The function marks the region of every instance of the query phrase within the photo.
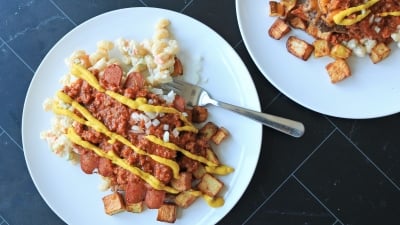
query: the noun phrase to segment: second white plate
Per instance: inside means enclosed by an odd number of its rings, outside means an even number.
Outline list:
[[[400,49],[394,46],[391,56],[378,64],[372,64],[369,58],[351,58],[350,62],[353,75],[340,83],[332,84],[324,66],[333,60],[328,58],[316,59],[312,57],[305,62],[291,55],[286,49],[286,41],[288,36],[278,41],[268,37],[268,30],[275,18],[269,16],[269,10],[268,1],[262,0],[236,0],[236,9],[239,26],[245,44],[252,58],[265,77],[284,94],[299,104],[317,112],[335,117],[360,119],[380,117],[400,112],[400,79],[399,72]],[[290,35],[295,35],[311,43],[313,39],[302,31],[292,30]]]

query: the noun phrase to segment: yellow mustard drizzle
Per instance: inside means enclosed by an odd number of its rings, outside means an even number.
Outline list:
[[[371,7],[375,4],[381,0],[371,0],[363,4],[343,10],[333,16],[333,19],[336,24],[346,26],[355,24],[362,20],[370,14],[372,12],[368,9]],[[362,13],[353,18],[345,18],[357,12],[361,12]]]
[[[386,12],[380,13],[378,15],[383,17],[388,16],[400,16],[400,11],[394,11],[390,12]]]
[[[179,193],[179,191],[171,187],[167,186],[162,183],[155,177],[150,174],[143,171],[136,167],[132,166],[127,162],[124,159],[120,158],[112,151],[105,152],[100,148],[94,145],[89,142],[83,140],[79,135],[75,133],[74,128],[70,127],[66,135],[70,141],[87,149],[91,150],[100,156],[106,158],[110,160],[115,164],[125,169],[138,176],[149,184],[155,189],[162,190],[175,194]]]
[[[65,115],[69,117],[82,124],[84,124],[109,137],[112,140],[118,140],[123,144],[129,147],[133,150],[139,154],[148,156],[157,162],[168,166],[172,169],[174,178],[179,178],[179,165],[175,161],[168,159],[155,155],[149,154],[145,151],[135,146],[128,140],[124,137],[116,133],[111,132],[107,127],[94,117],[90,113],[87,109],[71,98],[66,94],[60,91],[56,94],[58,98],[66,103],[70,104],[77,110],[81,113],[86,120],[84,120],[77,115],[70,111],[66,109],[62,109],[61,107],[54,107],[58,109],[53,113]]]
[[[212,197],[205,194],[200,191],[194,190],[189,190],[188,193],[196,197],[201,197],[206,201],[208,205],[215,208],[220,207],[223,205],[224,205],[225,200],[221,197]]]
[[[206,166],[205,168],[206,172],[213,174],[222,175],[226,175],[231,173],[235,170],[233,168],[225,165],[221,165],[221,166],[212,167],[210,166]]]
[[[204,157],[197,155],[194,154],[180,147],[173,143],[169,142],[165,142],[161,139],[153,135],[146,135],[145,138],[152,142],[156,144],[167,148],[173,150],[181,152],[181,153],[190,158],[203,163],[209,166],[219,166],[216,164],[208,160]]]
[[[96,77],[89,71],[85,68],[80,65],[76,64],[72,64],[70,73],[75,76],[84,80],[97,90],[101,92],[104,92],[105,90],[99,83]]]

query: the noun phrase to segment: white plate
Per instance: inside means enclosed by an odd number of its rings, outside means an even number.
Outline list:
[[[194,71],[189,66],[199,64],[198,58],[203,56],[202,71],[201,76],[208,81],[202,85],[211,92],[213,96],[222,100],[260,111],[260,104],[254,84],[244,64],[233,49],[219,35],[203,24],[187,16],[175,12],[152,8],[130,8],[109,12],[89,20],[71,31],[56,44],[44,59],[37,70],[29,88],[26,98],[22,122],[22,136],[26,162],[33,180],[40,193],[52,210],[68,224],[119,224],[160,224],[156,219],[157,210],[145,210],[142,214],[122,213],[112,216],[107,216],[104,212],[101,198],[108,193],[99,191],[100,178],[96,175],[85,175],[80,168],[53,154],[45,142],[39,138],[39,133],[50,128],[52,113],[47,113],[42,110],[42,102],[48,97],[53,96],[61,86],[58,82],[61,76],[67,72],[67,68],[64,63],[64,59],[70,55],[73,50],[84,49],[91,53],[95,50],[97,40],[113,40],[123,37],[140,41],[146,38],[151,38],[157,21],[162,18],[170,19],[172,23],[171,30],[181,47],[181,58],[188,71]],[[223,195],[226,201],[223,207],[213,209],[200,199],[196,201],[194,205],[180,213],[175,224],[214,224],[226,215],[238,201],[249,184],[257,164],[260,151],[262,135],[262,126],[258,123],[215,107],[209,107],[210,119],[218,124],[227,128],[232,136],[225,142],[216,148],[222,162],[235,168],[235,172],[227,176],[220,177],[226,185]]]
[[[389,115],[400,111],[400,77],[398,73],[400,56],[400,50],[393,46],[393,51],[389,58],[376,65],[372,65],[369,58],[351,58],[350,63],[353,76],[337,84],[331,84],[324,66],[332,60],[328,58],[318,59],[311,57],[306,63],[289,54],[286,49],[286,41],[288,36],[278,41],[268,37],[268,30],[275,18],[269,16],[268,0],[236,0],[236,9],[240,30],[245,44],[252,58],[260,70],[269,81],[284,94],[296,102],[312,110],[331,116],[346,118],[371,118]],[[293,30],[290,35],[295,35],[312,43],[312,39],[301,31]]]

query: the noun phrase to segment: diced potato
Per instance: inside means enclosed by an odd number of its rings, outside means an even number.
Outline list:
[[[388,57],[391,51],[391,50],[388,46],[383,43],[380,43],[373,47],[371,51],[370,57],[373,63],[375,64],[381,61],[387,57]]]
[[[223,127],[220,127],[217,131],[211,138],[211,139],[215,144],[219,144],[225,139],[229,136],[229,134],[228,130]]]
[[[185,191],[178,194],[175,199],[175,204],[179,206],[179,207],[186,208],[190,206],[197,198],[198,197],[194,195],[188,191]]]
[[[290,18],[289,17],[288,21],[290,25],[291,26],[297,29],[306,30],[307,26],[306,22],[299,17],[295,16]]]
[[[159,221],[171,223],[173,223],[177,220],[176,219],[177,206],[172,204],[164,204],[158,209],[157,220]]]
[[[222,182],[213,176],[207,173],[203,175],[203,176],[197,187],[202,192],[211,197],[215,197],[222,189],[224,185]]]
[[[279,18],[277,18],[273,24],[271,26],[268,31],[269,36],[277,40],[279,40],[285,35],[290,32],[291,28],[290,27],[283,19]]]
[[[305,61],[309,58],[314,49],[314,46],[294,36],[290,36],[287,41],[286,46],[289,52],[295,56]]]
[[[351,76],[351,71],[346,61],[342,59],[337,59],[337,60],[327,65],[326,68],[330,77],[332,83],[336,83],[350,76]]]
[[[125,211],[125,205],[122,196],[119,192],[115,192],[111,194],[103,197],[102,199],[103,201],[105,212],[105,213],[109,215],[113,215],[120,212]]]
[[[348,48],[341,44],[337,44],[333,46],[329,55],[335,59],[346,59],[350,57],[352,53],[352,50]]]
[[[306,29],[305,31],[310,35],[315,38],[318,39],[328,40],[332,34],[331,32],[323,32],[316,26],[312,24],[309,24]]]
[[[283,4],[279,2],[273,1],[269,1],[269,9],[270,7],[269,15],[272,16],[276,16],[281,17],[285,15],[285,9]]]
[[[206,171],[204,166],[200,164],[197,168],[197,170],[193,172],[193,176],[197,179],[201,179],[202,178],[205,173],[206,175]]]
[[[188,172],[181,172],[179,178],[175,179],[174,178],[171,182],[171,186],[177,190],[180,191],[185,191],[191,189],[192,185],[192,173]]]
[[[314,56],[318,58],[321,57],[330,55],[330,49],[329,42],[326,40],[318,39],[313,42],[314,50]]]
[[[288,12],[291,10],[296,6],[297,0],[281,0],[281,2],[284,6],[287,13]]]
[[[143,211],[144,207],[144,203],[142,200],[141,202],[129,204],[126,205],[126,210],[130,212],[137,213],[141,213]]]
[[[217,132],[218,128],[218,127],[215,123],[211,122],[207,122],[199,131],[199,135],[200,135],[207,140],[210,140],[213,135]]]
[[[220,162],[217,156],[212,149],[207,149],[206,154],[207,159],[212,162],[218,165],[220,164]]]
[[[200,123],[206,121],[208,117],[208,112],[207,108],[200,106],[194,106],[192,110],[192,121],[195,123]]]

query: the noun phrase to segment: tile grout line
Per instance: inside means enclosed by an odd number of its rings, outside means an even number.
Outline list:
[[[193,2],[195,0],[190,0],[179,12],[183,13]]]
[[[241,39],[232,47],[235,49],[241,44],[243,43],[243,40]]]
[[[327,136],[305,159],[301,162],[287,178],[270,194],[248,217],[242,224],[246,224],[259,210],[261,208],[281,189],[284,184],[286,184],[289,179],[301,168],[316,151],[328,140],[337,129],[338,128],[334,128]]]
[[[33,74],[34,72],[34,70],[21,58],[23,57],[21,57],[15,52],[13,48],[10,47],[12,46],[9,46],[7,42],[2,38],[0,36],[0,40],[3,41],[4,45],[20,60]]]
[[[368,161],[369,162],[385,177],[398,191],[400,191],[400,187],[382,170],[373,160],[369,158],[367,154],[362,151],[349,137],[340,129],[328,118],[327,118],[329,122],[333,124],[337,129],[346,139],[348,141],[360,152],[360,154],[364,156]]]
[[[305,184],[298,179],[296,175],[293,174],[292,176],[307,192],[326,210],[333,216],[336,220],[334,224],[336,224],[338,222],[342,223],[340,224],[344,224],[328,207],[309,189]]]
[[[148,6],[143,0],[139,0],[140,4],[141,2],[145,7],[149,7]]]
[[[61,9],[53,0],[49,0],[50,2],[51,3],[52,3],[54,7],[60,11],[76,28],[77,24]]]
[[[17,141],[15,141],[15,139],[9,134],[8,133],[1,125],[0,127],[1,133],[0,131],[0,136],[5,135],[7,135],[10,140],[15,144],[16,144],[18,148],[20,148],[23,152],[23,150],[22,146],[19,145]],[[1,215],[0,217],[1,219]]]

